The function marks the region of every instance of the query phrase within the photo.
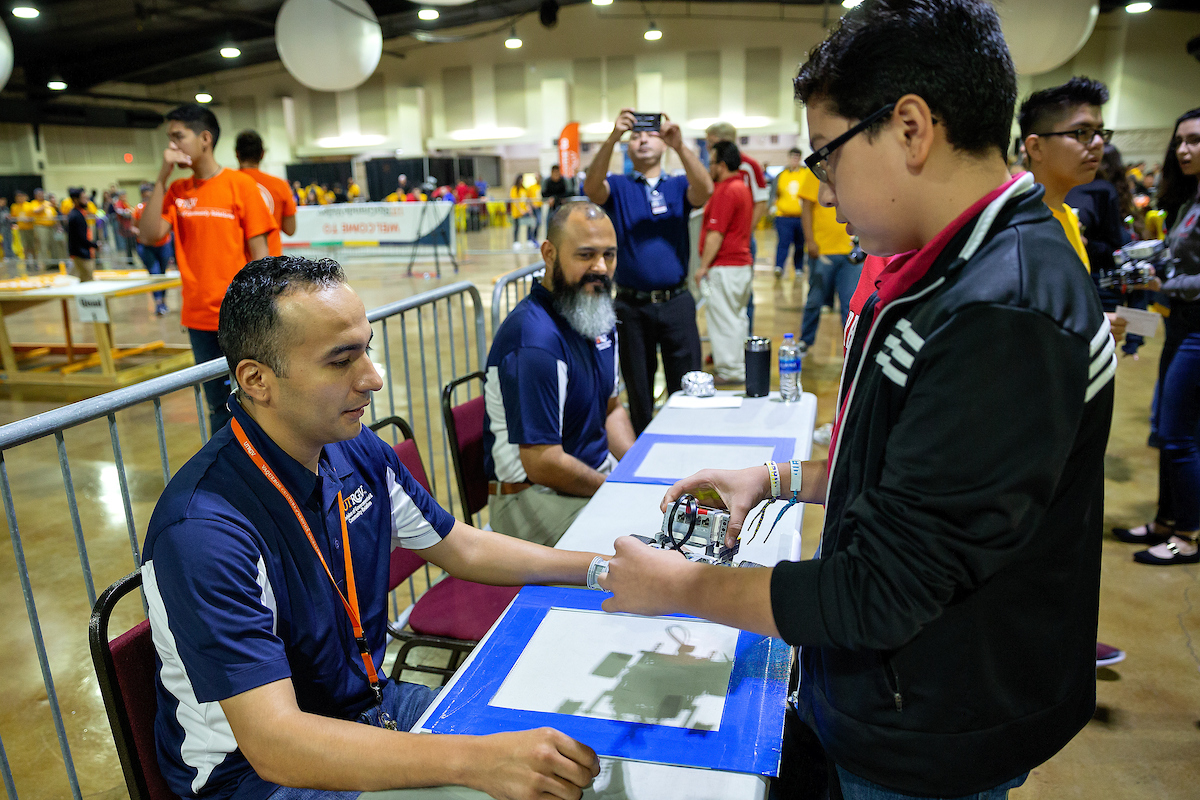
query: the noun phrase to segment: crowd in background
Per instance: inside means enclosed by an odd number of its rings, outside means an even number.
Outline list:
[[[30,195],[18,189],[11,198],[0,197],[0,232],[2,236],[5,265],[22,275],[44,272],[61,272],[66,270],[70,257],[69,250],[68,221],[72,210],[78,207],[87,222],[88,239],[95,245],[96,258],[112,269],[142,267],[134,255],[138,248],[136,227],[147,187],[142,187],[143,198],[130,199],[127,190],[114,184],[102,191],[73,186],[61,201],[56,195],[38,188]]]

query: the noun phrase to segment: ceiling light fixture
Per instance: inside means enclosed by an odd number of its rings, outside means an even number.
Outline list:
[[[55,78],[48,81],[47,88],[53,91],[65,91],[68,87],[67,83],[60,78]]]
[[[12,14],[18,18],[29,19],[37,18],[40,14],[39,9],[29,6],[17,6],[12,9]]]
[[[1125,5],[1125,12],[1132,14],[1145,13],[1153,8],[1153,4],[1150,2],[1133,2]]]
[[[514,24],[510,32],[510,36],[504,42],[505,47],[509,49],[517,49],[522,47],[523,43],[516,33]]]
[[[438,19],[440,15],[436,9],[427,8],[423,8],[418,11],[418,18],[423,21],[433,21]]]
[[[842,0],[841,6],[847,9],[851,9],[856,7],[861,4],[863,0]]]
[[[591,0],[592,4],[598,6],[607,6],[612,4],[613,0]]]
[[[205,104],[210,103],[213,99],[212,95],[204,91],[196,92],[195,99],[198,103]]]
[[[241,50],[235,46],[229,45],[228,46],[222,47],[219,52],[222,57],[228,59],[238,58],[241,54]]]
[[[662,32],[653,21],[652,21],[644,34],[644,39],[651,41],[656,41],[662,39]]]

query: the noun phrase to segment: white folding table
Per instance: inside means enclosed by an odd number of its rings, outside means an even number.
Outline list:
[[[721,409],[680,409],[668,405],[653,419],[646,432],[660,434],[753,437],[788,437],[796,439],[793,458],[806,459],[810,456],[817,401],[813,394],[804,393],[799,402],[785,403],[774,393],[764,398],[744,398],[740,407]],[[584,799],[627,800],[685,798],[689,800],[764,799],[767,793],[767,782],[761,776],[602,758],[602,772],[594,787],[584,792]],[[606,482],[589,502],[559,542],[556,548],[611,553],[614,539],[629,534],[651,535],[661,527],[662,513],[658,508],[666,489],[663,485]],[[791,507],[768,538],[765,531],[778,513],[769,510],[761,532],[750,542],[744,536],[741,553],[748,560],[767,565],[798,558],[803,504]],[[371,800],[474,800],[487,795],[460,787],[439,787],[426,789],[396,790],[363,794]],[[423,732],[436,703],[421,718],[413,730]],[[694,469],[719,468],[721,463],[697,463]],[[448,690],[466,670],[464,664],[447,685]],[[483,648],[479,646],[466,661],[469,665]],[[721,392],[717,394],[733,396],[736,392]]]

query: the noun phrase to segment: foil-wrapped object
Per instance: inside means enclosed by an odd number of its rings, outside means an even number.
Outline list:
[[[684,395],[694,397],[711,397],[715,395],[715,387],[713,375],[702,371],[693,371],[683,374],[681,386]]]

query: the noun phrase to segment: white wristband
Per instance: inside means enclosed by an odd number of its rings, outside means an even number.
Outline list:
[[[792,460],[790,463],[791,480],[790,487],[793,497],[797,496],[802,487],[802,472],[801,468],[802,462],[798,460]]]
[[[589,589],[603,591],[605,590],[600,586],[598,578],[608,573],[608,561],[602,557],[597,556],[593,558],[588,570],[586,582]]]

